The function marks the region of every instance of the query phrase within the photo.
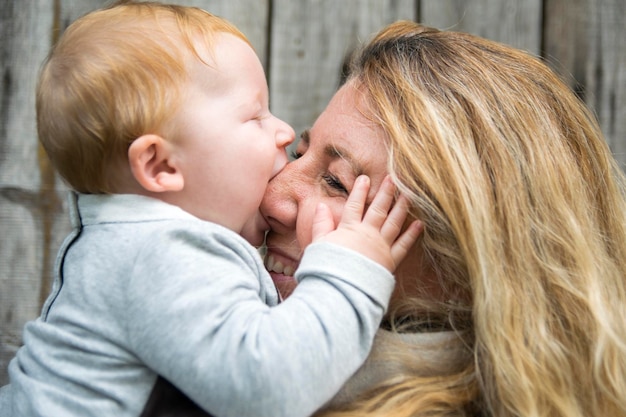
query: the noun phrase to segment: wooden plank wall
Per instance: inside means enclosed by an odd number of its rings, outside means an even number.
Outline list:
[[[435,27],[469,32],[516,46],[545,57],[596,112],[609,143],[619,160],[626,165],[626,0],[254,0],[180,0],[176,3],[201,7],[232,21],[251,39],[266,69],[270,90],[272,111],[293,125],[297,132],[311,125],[338,86],[343,62],[356,45],[386,23],[399,19],[416,20]],[[34,108],[34,89],[39,66],[60,31],[80,15],[106,4],[107,0],[0,0],[0,195],[0,383],[7,382],[6,365],[21,342],[21,330],[26,321],[35,318],[49,290],[56,251],[68,230],[64,186],[54,174],[37,144]]]

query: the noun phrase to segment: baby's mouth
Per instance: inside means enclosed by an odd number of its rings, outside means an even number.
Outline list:
[[[272,277],[275,281],[292,280],[295,271],[294,267],[288,265],[284,265],[281,261],[276,260],[276,259],[272,254],[266,256],[264,262],[266,269],[270,272]]]

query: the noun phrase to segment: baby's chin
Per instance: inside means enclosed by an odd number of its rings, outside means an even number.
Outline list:
[[[263,245],[266,231],[269,231],[269,226],[261,214],[257,212],[255,216],[246,222],[243,227],[240,233],[242,237],[248,241],[252,246],[259,247]]]
[[[245,231],[247,230],[242,230],[241,235],[243,237],[253,246],[257,247],[257,248],[262,246],[263,244],[264,239],[265,231],[255,230]]]

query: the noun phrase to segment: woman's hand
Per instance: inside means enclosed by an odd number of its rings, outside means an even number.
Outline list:
[[[388,175],[384,180],[379,190],[364,215],[365,203],[370,185],[369,177],[363,175],[358,177],[347,201],[339,224],[336,230],[330,209],[324,203],[317,206],[312,228],[313,241],[324,241],[334,243],[356,251],[380,264],[392,272],[404,258],[423,230],[423,224],[418,220],[413,221],[406,230],[402,232],[402,227],[406,219],[409,203],[406,197],[400,196],[394,204],[394,195],[395,187]]]

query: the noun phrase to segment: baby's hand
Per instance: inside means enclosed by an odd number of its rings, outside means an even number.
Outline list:
[[[390,178],[386,177],[364,216],[363,213],[366,199],[371,182],[367,176],[359,176],[356,181],[345,205],[341,220],[336,229],[328,206],[321,204],[317,207],[312,228],[312,235],[313,241],[325,241],[337,244],[356,251],[379,263],[392,272],[404,258],[423,230],[422,222],[416,220],[402,233],[402,227],[407,215],[408,201],[403,195],[393,204],[395,188]]]

